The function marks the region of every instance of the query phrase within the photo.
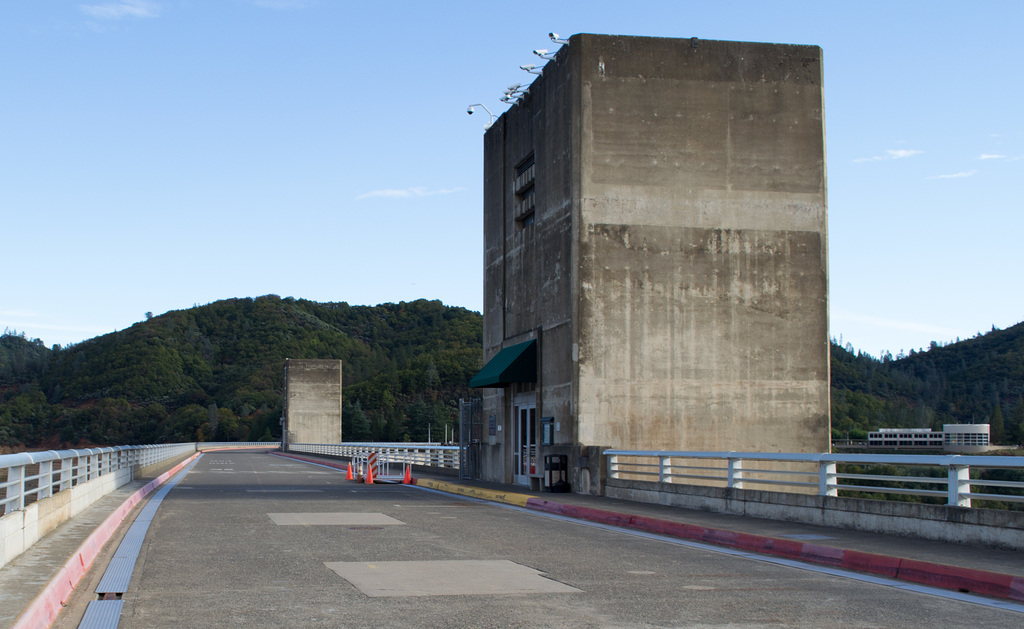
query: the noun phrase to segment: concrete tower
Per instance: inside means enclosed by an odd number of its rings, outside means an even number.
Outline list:
[[[482,478],[539,485],[544,454],[567,454],[574,491],[595,491],[602,448],[738,451],[827,451],[829,447],[829,351],[827,301],[827,214],[821,48],[812,46],[579,34],[569,38],[520,102],[499,117],[484,136],[484,368],[470,383],[482,388],[486,435],[480,453]]]

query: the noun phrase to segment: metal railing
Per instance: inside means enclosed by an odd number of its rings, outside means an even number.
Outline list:
[[[1024,480],[1003,480],[972,477],[972,470],[1024,470],[1024,457],[947,455],[816,454],[727,452],[606,450],[608,478],[679,484],[695,484],[744,489],[766,489],[778,491],[796,491],[836,497],[842,492],[905,495],[934,498],[953,506],[972,507],[972,500],[1024,503]]]
[[[275,449],[280,448],[280,442],[195,442],[196,451],[202,451],[214,449],[254,448],[262,448]]]
[[[136,446],[123,446],[9,454],[0,456],[0,515],[25,508],[26,504],[49,497],[54,494],[122,469],[148,466],[170,458],[196,451],[196,443],[171,444]]]
[[[288,452],[299,452],[355,459],[363,459],[371,452],[376,452],[382,462],[387,462],[455,469],[459,469],[460,446],[448,446],[435,443],[420,443],[398,442],[384,443],[352,442],[337,444],[323,444],[293,443],[288,445]]]
[[[28,452],[0,455],[0,515],[23,509],[25,505],[110,473],[133,467],[144,468],[176,456],[203,450],[242,447],[279,447],[279,442],[190,442],[186,443],[107,447],[36,452]]]

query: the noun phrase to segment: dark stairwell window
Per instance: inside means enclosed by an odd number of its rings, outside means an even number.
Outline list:
[[[515,167],[515,177],[513,185],[514,197],[513,217],[518,228],[524,228],[534,224],[536,202],[535,191],[535,159],[532,152]]]

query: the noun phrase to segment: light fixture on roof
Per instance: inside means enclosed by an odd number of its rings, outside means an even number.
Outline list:
[[[518,83],[510,86],[505,90],[504,94],[508,97],[512,98],[521,99],[529,90],[529,86],[524,87],[522,84]]]
[[[471,116],[474,112],[475,107],[480,107],[485,110],[490,117],[490,119],[488,123],[484,129],[489,129],[493,124],[496,119],[496,117],[485,105],[481,104],[468,105],[467,112]]]
[[[504,93],[504,95],[500,100],[505,103],[514,105],[519,103],[525,96],[528,93],[529,87],[523,87],[517,84],[508,88]]]

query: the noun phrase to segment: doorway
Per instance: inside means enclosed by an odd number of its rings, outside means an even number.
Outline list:
[[[536,475],[537,455],[536,402],[515,404],[515,447],[513,451],[514,483],[522,485],[529,485],[531,476]]]

